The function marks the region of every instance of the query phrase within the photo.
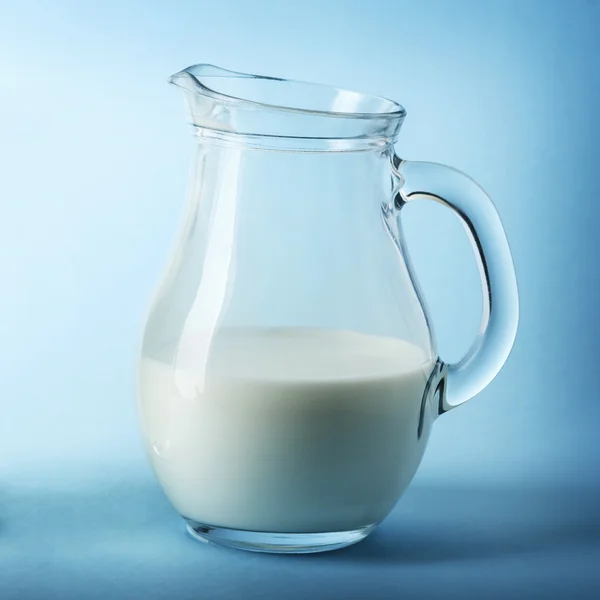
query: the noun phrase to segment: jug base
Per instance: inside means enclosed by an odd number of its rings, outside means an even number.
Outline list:
[[[256,552],[284,554],[294,554],[313,553],[340,549],[359,542],[368,536],[375,528],[376,524],[369,525],[355,530],[340,532],[312,533],[285,533],[259,532],[233,529],[202,524],[186,519],[187,531],[194,540],[235,549]]]

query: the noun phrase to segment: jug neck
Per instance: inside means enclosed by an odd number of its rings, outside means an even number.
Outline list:
[[[213,139],[249,147],[313,151],[352,151],[393,144],[406,113],[399,104],[385,98],[334,88],[328,86],[240,73],[200,64],[189,67],[171,77],[170,82],[182,90],[188,109],[189,119],[197,136],[202,139]]]

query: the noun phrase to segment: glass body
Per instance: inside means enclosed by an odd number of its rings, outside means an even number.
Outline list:
[[[491,202],[473,181],[445,166],[401,161],[392,147],[405,111],[391,100],[321,86],[229,72],[201,64],[173,76],[171,81],[184,91],[196,140],[185,219],[170,263],[154,299],[146,322],[139,373],[139,411],[143,440],[156,476],[193,535],[233,547],[276,552],[305,552],[337,548],[364,538],[392,509],[418,468],[435,417],[475,394],[497,373],[512,346],[517,322],[516,285],[506,238]],[[447,365],[438,357],[426,313],[406,257],[399,218],[403,204],[426,194],[458,211],[476,246],[485,294],[481,333],[469,354],[458,365]]]

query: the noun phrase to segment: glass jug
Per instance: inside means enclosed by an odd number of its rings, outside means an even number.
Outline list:
[[[195,65],[172,76],[170,82],[183,91],[196,141],[186,213],[172,259],[147,316],[139,368],[139,413],[143,440],[154,472],[167,495],[195,538],[236,548],[272,552],[312,552],[339,548],[364,539],[391,511],[416,472],[436,417],[479,393],[499,371],[512,348],[518,321],[517,286],[507,239],[491,200],[474,181],[454,169],[436,164],[402,160],[393,149],[406,111],[392,100],[319,85],[232,72],[209,65]],[[455,365],[438,358],[425,308],[408,261],[399,217],[405,204],[421,198],[435,199],[457,213],[470,235],[480,268],[484,300],[480,332],[466,356]]]

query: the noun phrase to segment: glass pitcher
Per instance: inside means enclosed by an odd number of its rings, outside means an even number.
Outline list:
[[[186,213],[173,255],[147,317],[139,366],[139,411],[143,442],[159,483],[195,538],[241,549],[272,552],[312,552],[339,548],[364,539],[391,511],[416,472],[436,417],[476,395],[496,376],[512,348],[518,321],[517,287],[508,243],[492,201],[472,179],[444,165],[402,160],[393,147],[406,112],[398,103],[384,98],[318,85],[233,72],[208,65],[195,65],[172,76],[170,82],[183,91],[196,141]],[[457,213],[470,235],[480,268],[484,300],[480,332],[466,356],[457,364],[447,364],[438,356],[424,304],[408,259],[399,217],[405,204],[423,198],[435,199]]]

